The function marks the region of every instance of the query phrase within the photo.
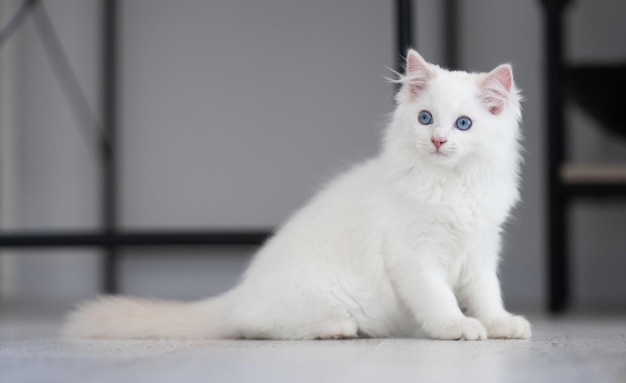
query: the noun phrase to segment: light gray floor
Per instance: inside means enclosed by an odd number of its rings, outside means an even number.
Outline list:
[[[389,382],[402,381],[439,382],[602,382],[626,382],[626,317],[571,318],[557,320],[537,319],[533,321],[534,338],[529,341],[502,341],[494,340],[475,342],[435,341],[420,339],[381,339],[334,341],[255,341],[89,340],[71,341],[60,339],[55,335],[60,316],[8,315],[0,315],[0,379],[1,383],[24,382],[175,382],[179,381],[192,382]]]

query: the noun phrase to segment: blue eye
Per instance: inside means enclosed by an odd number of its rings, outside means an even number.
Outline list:
[[[468,130],[472,125],[472,120],[467,117],[460,117],[456,120],[455,124],[457,128],[464,131],[464,130]]]
[[[418,116],[418,119],[420,123],[424,125],[428,125],[432,123],[433,119],[431,113],[427,111],[421,111]]]

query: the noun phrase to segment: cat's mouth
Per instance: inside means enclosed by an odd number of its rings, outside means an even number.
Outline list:
[[[454,151],[451,152],[447,151],[433,151],[430,153],[430,157],[433,162],[439,165],[449,167],[447,166],[452,166],[457,163],[457,159]]]

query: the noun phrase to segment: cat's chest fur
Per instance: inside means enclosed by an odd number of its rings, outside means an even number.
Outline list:
[[[396,251],[439,264],[448,277],[450,283],[455,284],[461,276],[462,269],[470,262],[480,262],[483,255],[479,252],[500,228],[517,198],[517,190],[509,186],[510,182],[504,179],[491,178],[475,179],[444,177],[438,179],[436,174],[416,176],[388,184],[387,202],[384,206],[388,208],[386,229],[383,235],[386,246],[383,251],[387,259],[394,259]]]
[[[514,204],[517,198],[517,190],[508,186],[507,181],[490,178],[470,180],[461,178],[457,179],[448,176],[438,180],[436,175],[431,174],[425,175],[419,174],[406,179],[389,183],[388,198],[388,204],[391,210],[390,214],[395,217],[392,226],[405,225],[418,235],[429,232],[436,228],[445,228],[449,234],[465,236],[491,228],[500,226],[506,219],[510,209]]]

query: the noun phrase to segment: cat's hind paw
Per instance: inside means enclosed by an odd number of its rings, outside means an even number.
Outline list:
[[[335,320],[329,320],[319,325],[315,333],[314,339],[349,339],[358,337],[358,327],[355,321],[347,319],[339,319]]]
[[[483,340],[487,339],[487,331],[481,322],[473,318],[465,317],[454,319],[454,320],[442,322],[430,328],[426,329],[426,331],[432,339],[451,340]]]
[[[489,338],[504,339],[527,339],[531,337],[531,326],[528,320],[526,320],[523,316],[511,315],[485,321],[484,322],[487,328]]]

